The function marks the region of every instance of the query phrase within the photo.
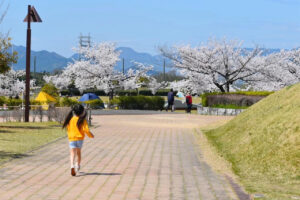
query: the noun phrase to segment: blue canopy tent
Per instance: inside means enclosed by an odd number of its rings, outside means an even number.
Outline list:
[[[77,101],[81,102],[86,103],[91,100],[95,100],[97,99],[101,100],[100,99],[96,94],[92,93],[87,93],[85,94]],[[88,108],[87,108],[89,112],[88,113],[88,120],[90,126],[91,124],[91,107],[92,106],[88,105]],[[104,104],[103,106],[99,106],[102,108],[104,108]]]
[[[80,102],[84,102],[97,99],[100,99],[96,94],[92,93],[87,93],[83,95],[78,101]]]
[[[183,93],[181,92],[177,92],[176,96],[180,98],[184,98],[185,97]]]

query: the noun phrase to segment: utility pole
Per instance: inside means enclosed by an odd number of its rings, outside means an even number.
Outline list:
[[[124,76],[125,73],[125,68],[124,57],[122,60],[122,70]]]
[[[87,47],[91,47],[91,37],[89,32],[88,36],[83,36],[80,32],[79,43],[80,50],[83,48]],[[79,60],[81,60],[81,54],[79,54]]]
[[[163,67],[163,77],[164,81],[166,81],[165,76],[165,60],[164,58]]]

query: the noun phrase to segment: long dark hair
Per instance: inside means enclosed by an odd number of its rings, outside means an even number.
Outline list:
[[[78,122],[77,123],[77,127],[80,129],[83,123],[86,118],[87,113],[86,113],[84,108],[81,104],[77,104],[73,106],[71,110],[68,114],[64,122],[63,127],[64,129],[68,125],[74,114],[77,116],[79,116]]]

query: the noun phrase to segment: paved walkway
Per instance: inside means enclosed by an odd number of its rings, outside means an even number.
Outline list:
[[[95,116],[93,120],[95,125],[92,129],[95,135],[95,139],[86,139],[83,148],[83,157],[81,173],[74,177],[70,177],[69,151],[67,139],[60,140],[34,152],[30,156],[7,163],[0,171],[0,199],[14,199],[18,200],[25,199],[75,199],[118,200],[129,199],[158,200],[171,199],[178,200],[187,199],[191,200],[198,199],[207,200],[214,199],[225,200],[238,198],[230,185],[223,176],[216,173],[203,161],[200,150],[195,147],[193,129],[199,126],[215,122],[223,117],[202,116],[181,114],[183,115],[117,115]]]

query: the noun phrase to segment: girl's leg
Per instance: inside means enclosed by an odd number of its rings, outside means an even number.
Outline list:
[[[74,164],[76,153],[76,148],[71,148],[70,151],[70,156],[71,168],[74,168]]]
[[[78,165],[79,166],[80,166],[81,160],[81,148],[76,148],[77,161]]]

